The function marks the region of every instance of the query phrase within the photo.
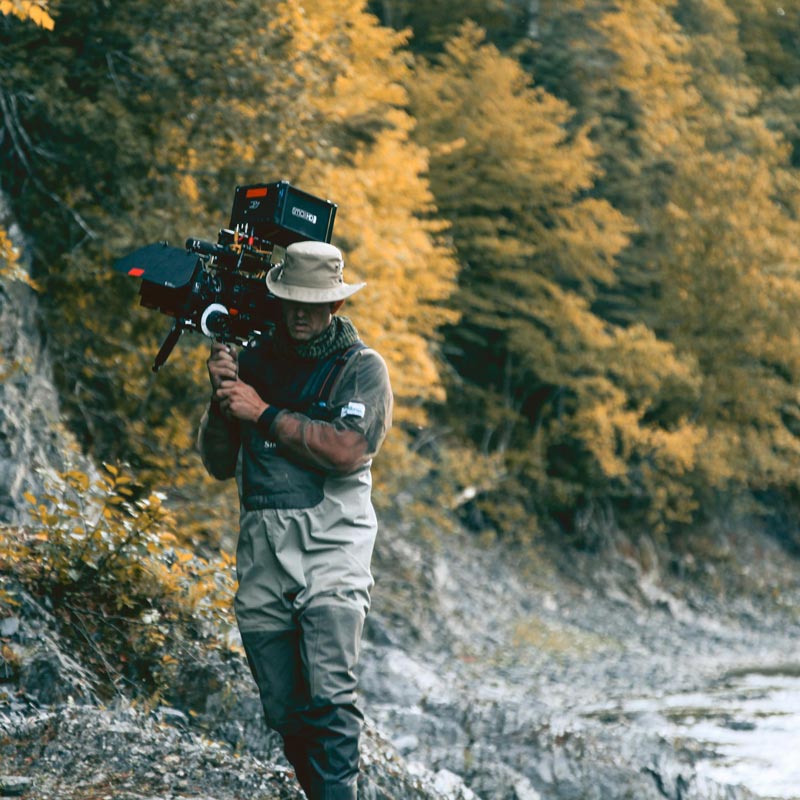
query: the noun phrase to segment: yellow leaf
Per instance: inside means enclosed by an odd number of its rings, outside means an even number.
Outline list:
[[[32,6],[28,11],[30,18],[34,23],[47,30],[54,30],[54,22],[47,12],[37,6]]]
[[[70,479],[79,488],[83,491],[87,490],[89,486],[89,477],[84,473],[78,470],[71,470],[66,473],[66,477]]]

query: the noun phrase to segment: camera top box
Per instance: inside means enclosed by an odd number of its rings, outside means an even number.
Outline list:
[[[337,205],[292,187],[286,180],[270,183],[236,187],[230,223],[230,227],[246,226],[260,239],[285,247],[297,241],[311,240],[329,242],[331,237]]]

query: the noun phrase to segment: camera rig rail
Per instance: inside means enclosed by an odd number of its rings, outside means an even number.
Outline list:
[[[114,264],[115,271],[141,279],[139,304],[174,318],[174,323],[156,355],[152,369],[156,373],[167,360],[185,330],[192,330],[226,343],[249,345],[274,328],[280,313],[279,301],[267,290],[265,276],[271,266],[275,246],[286,247],[295,242],[309,240],[330,242],[337,206],[291,186],[287,181],[236,187],[229,227],[219,231],[217,244],[189,237],[183,249],[163,243],[150,244],[123,257]]]

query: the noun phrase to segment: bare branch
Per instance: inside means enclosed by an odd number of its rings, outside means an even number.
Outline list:
[[[61,208],[70,215],[79,228],[91,239],[97,238],[97,234],[80,214],[72,208],[56,193],[48,189],[36,175],[23,145],[28,144],[30,149],[40,153],[38,149],[32,146],[30,140],[16,115],[16,108],[14,99],[8,96],[4,91],[0,90],[0,110],[3,114],[4,126],[10,137],[13,149],[25,171],[35,187],[41,192],[49,197]]]
[[[114,67],[112,55],[109,51],[105,56],[109,74],[119,97],[123,97],[123,91]]]

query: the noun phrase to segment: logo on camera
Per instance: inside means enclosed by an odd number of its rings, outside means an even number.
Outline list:
[[[304,209],[297,207],[293,207],[291,211],[292,215],[303,219],[313,224],[317,224],[317,215],[309,212]]]

